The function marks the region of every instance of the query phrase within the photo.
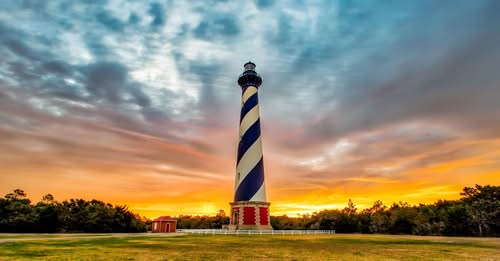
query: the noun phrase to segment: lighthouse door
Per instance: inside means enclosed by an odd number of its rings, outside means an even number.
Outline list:
[[[237,212],[239,212],[236,208],[233,213],[233,223],[234,225],[238,225],[239,221],[239,213]]]

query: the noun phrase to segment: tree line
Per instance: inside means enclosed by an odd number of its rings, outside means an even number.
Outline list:
[[[6,194],[4,198],[0,198],[0,232],[10,232],[23,233],[27,232],[36,233],[75,232],[90,232],[95,233],[118,232],[145,232],[147,228],[147,220],[142,218],[128,210],[126,206],[114,205],[97,200],[72,199],[59,202],[55,201],[53,196],[50,194],[45,195],[39,203],[32,204],[23,190],[17,189],[10,193]]]
[[[326,210],[315,213],[298,217],[277,216],[271,217],[271,223],[274,229],[311,229],[334,230],[338,233],[375,233],[398,234],[431,235],[458,236],[500,236],[500,186],[485,185],[487,186],[476,185],[475,187],[465,187],[462,192],[460,200],[440,200],[432,204],[421,204],[414,206],[404,202],[394,203],[387,208],[379,199],[370,207],[359,211],[350,199],[346,207],[341,210]]]
[[[327,230],[334,230],[338,233],[375,233],[398,234],[433,235],[458,236],[500,236],[500,186],[485,186],[477,185],[473,187],[465,187],[461,194],[462,198],[458,200],[440,200],[432,204],[411,205],[404,202],[398,202],[386,207],[379,199],[370,207],[359,211],[350,199],[345,209],[325,210],[308,215],[303,215],[299,217],[277,216],[271,216],[271,226],[277,230],[300,229],[312,230],[316,229]],[[151,220],[133,213],[125,206],[114,205],[97,200],[72,199],[59,202],[50,194],[45,195],[39,203],[32,204],[24,191],[17,189],[0,199],[0,232],[91,232],[95,233],[118,232],[142,232],[149,231],[151,227]],[[219,229],[230,223],[228,218],[222,210],[215,216],[191,216],[181,215],[177,217],[177,228],[184,229]]]
[[[177,228],[180,229],[220,229],[224,227],[230,223],[230,218],[225,214],[224,210],[219,210],[216,216],[199,216],[185,215],[181,215],[177,217]]]

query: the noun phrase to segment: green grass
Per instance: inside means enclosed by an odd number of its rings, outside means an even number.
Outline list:
[[[80,237],[97,236],[106,236],[110,234],[106,234],[98,233],[100,234],[84,233],[0,233],[0,239],[5,239],[26,238],[53,238],[64,237],[64,238],[69,237],[82,236]]]
[[[164,237],[153,235],[138,237],[117,236],[101,238],[82,239],[74,238],[83,235],[75,235],[65,239],[7,242],[0,243],[0,260],[109,260],[219,260],[285,259],[290,260],[446,260],[497,260],[500,255],[500,239],[494,238],[456,238],[376,235],[320,235],[300,236],[242,235],[238,236],[232,235],[184,235],[172,237]]]

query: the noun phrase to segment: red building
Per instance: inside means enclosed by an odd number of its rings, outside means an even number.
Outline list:
[[[153,220],[152,225],[152,232],[155,233],[163,232],[164,233],[171,233],[176,232],[176,225],[177,221],[176,219],[169,216],[162,216]]]

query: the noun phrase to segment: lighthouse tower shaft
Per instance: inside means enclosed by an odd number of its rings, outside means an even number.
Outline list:
[[[266,198],[264,182],[264,172],[262,146],[259,109],[258,100],[258,92],[257,87],[249,86],[243,89],[242,98],[242,105],[240,121],[239,141],[237,163],[237,168],[234,201],[260,201],[265,202]]]
[[[262,83],[262,79],[255,71],[255,64],[250,62],[244,65],[246,71],[239,77],[238,82],[242,89],[240,122],[239,131],[239,140],[235,184],[235,189],[234,202],[230,203],[231,207],[231,229],[249,229],[264,230],[271,229],[269,215],[269,207],[270,203],[266,202],[266,198],[262,146],[260,123],[260,116],[258,100],[258,89]]]

